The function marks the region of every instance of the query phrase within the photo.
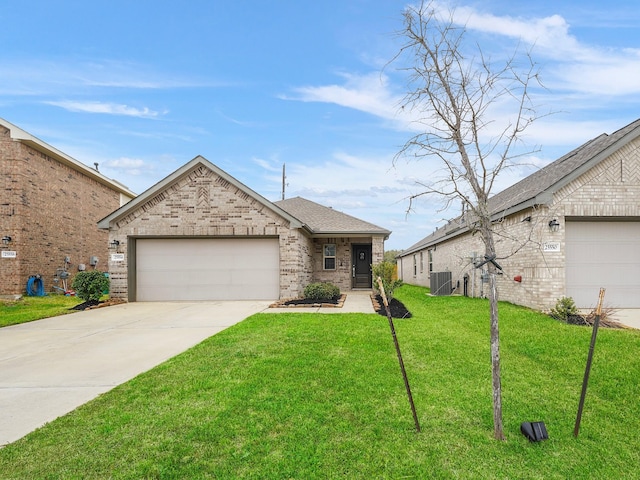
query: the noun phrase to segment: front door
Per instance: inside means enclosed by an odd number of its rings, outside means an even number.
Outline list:
[[[352,288],[372,288],[372,274],[371,270],[372,250],[371,245],[353,245],[352,276]]]

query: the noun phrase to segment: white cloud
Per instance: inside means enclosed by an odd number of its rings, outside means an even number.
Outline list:
[[[138,170],[145,165],[145,160],[123,157],[117,159],[107,160],[104,164],[112,168],[132,170],[133,169]]]
[[[581,92],[595,95],[620,96],[632,94],[640,94],[640,83],[636,81],[640,73],[640,48],[615,48],[584,43],[571,34],[571,25],[561,16],[557,14],[543,17],[520,18],[483,13],[473,7],[463,6],[455,9],[454,20],[458,25],[465,26],[471,34],[476,31],[514,39],[524,43],[531,48],[534,59],[545,59],[545,66],[542,73],[549,87],[555,90]],[[449,6],[445,3],[436,3],[439,12],[449,11]]]
[[[343,85],[334,84],[323,86],[306,86],[294,88],[295,96],[280,96],[284,99],[308,102],[318,102],[331,103],[372,114],[378,117],[397,121],[401,121],[400,114],[400,102],[402,97],[392,92],[388,77],[378,72],[374,72],[362,75],[343,73],[338,75],[345,80]]]
[[[278,165],[279,160],[273,158],[271,161],[260,158],[254,157],[250,160],[263,169],[272,172],[282,172],[282,165]]]
[[[28,96],[41,95],[67,95],[112,89],[152,90],[182,88],[207,87],[219,87],[229,85],[229,82],[183,76],[155,71],[146,65],[129,62],[104,59],[100,61],[74,61],[61,58],[53,60],[26,59],[22,60],[4,61],[0,63],[0,95]]]
[[[146,107],[142,108],[137,108],[122,104],[106,103],[95,101],[90,102],[70,101],[48,101],[44,104],[47,104],[60,107],[73,112],[94,113],[137,117],[146,118],[155,118],[161,115],[168,113],[167,111],[160,112],[152,110]]]

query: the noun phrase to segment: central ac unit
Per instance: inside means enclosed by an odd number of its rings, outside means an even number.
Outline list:
[[[451,272],[432,272],[430,276],[430,289],[431,295],[441,296],[446,295],[450,295],[452,291],[452,276]]]

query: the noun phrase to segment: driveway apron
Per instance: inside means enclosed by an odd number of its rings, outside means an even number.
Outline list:
[[[72,410],[103,393],[199,343],[207,338],[255,313],[262,311],[270,304],[266,301],[189,302],[129,303],[65,315],[0,329],[0,446],[13,442],[39,427]]]

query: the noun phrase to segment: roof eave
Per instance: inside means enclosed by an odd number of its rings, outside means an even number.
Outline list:
[[[312,235],[318,238],[341,237],[363,237],[380,236],[384,236],[385,240],[388,239],[392,232],[388,231],[311,231]]]

